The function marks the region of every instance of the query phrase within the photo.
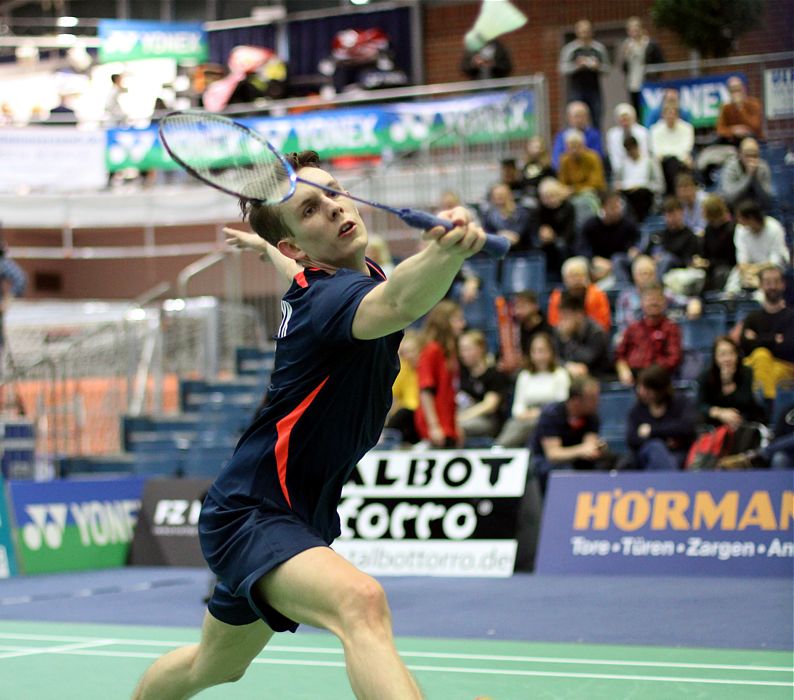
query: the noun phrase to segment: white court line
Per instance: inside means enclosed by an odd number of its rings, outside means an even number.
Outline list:
[[[660,682],[777,687],[794,687],[794,682],[756,681],[749,680],[635,675],[607,674],[572,672],[568,673],[504,669],[408,665],[409,670],[448,673],[452,673],[521,676],[633,681]],[[98,657],[137,658],[158,658],[158,654],[139,652],[120,652],[89,650],[80,650],[76,648],[56,648],[44,649],[41,653]],[[302,660],[282,660],[255,658],[252,663],[270,665],[345,668],[345,662]]]
[[[44,654],[64,654],[93,647],[106,646],[112,644],[114,640],[100,639],[98,640],[88,641],[81,643],[76,643],[51,647],[45,647],[29,648],[19,651],[0,653],[0,660]]]
[[[418,658],[513,662],[524,663],[548,663],[590,665],[678,668],[710,670],[727,670],[757,672],[794,672],[794,667],[774,666],[740,665],[635,660],[579,658],[474,654],[399,650],[401,656]],[[79,636],[44,635],[23,633],[0,633],[0,639],[15,640],[76,642],[89,641],[96,638]],[[302,653],[314,653],[339,655],[343,654],[343,649],[328,647],[267,645],[265,652]],[[177,647],[192,643],[191,641],[173,641],[126,639],[117,638],[102,640],[119,645],[165,647]]]

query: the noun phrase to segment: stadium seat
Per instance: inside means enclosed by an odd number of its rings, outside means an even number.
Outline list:
[[[521,291],[531,290],[538,294],[542,293],[545,288],[546,274],[546,263],[545,256],[541,253],[509,255],[504,261],[501,286],[502,292],[506,297]]]

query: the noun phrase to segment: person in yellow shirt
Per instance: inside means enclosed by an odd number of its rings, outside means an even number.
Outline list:
[[[414,412],[419,407],[420,393],[418,377],[416,369],[421,348],[419,332],[411,330],[406,330],[399,348],[400,370],[392,386],[393,404],[386,422],[386,427],[401,432],[403,443],[412,444],[418,443],[420,439],[414,424]]]

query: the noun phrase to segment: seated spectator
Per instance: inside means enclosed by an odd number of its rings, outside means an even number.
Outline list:
[[[539,136],[533,136],[528,140],[526,148],[526,159],[522,169],[525,197],[534,200],[535,207],[539,196],[538,189],[541,181],[548,177],[555,178],[556,172],[552,166],[549,152],[543,138]],[[525,206],[530,206],[525,200]]]
[[[457,421],[464,437],[494,437],[501,427],[503,419],[502,410],[504,399],[508,386],[508,379],[489,362],[487,339],[481,331],[471,330],[462,334],[458,342],[458,353],[460,360],[460,382],[456,398],[457,410]]]
[[[589,248],[592,266],[605,271],[607,275],[612,275],[617,283],[623,285],[629,282],[631,261],[639,254],[638,246],[640,234],[635,221],[626,214],[626,207],[619,193],[612,191],[601,194],[602,208],[600,214],[585,221],[582,233],[585,242]]]
[[[387,276],[390,276],[393,271],[395,266],[389,246],[386,240],[378,234],[368,236],[366,252],[366,256],[378,264]]]
[[[444,300],[431,309],[425,319],[422,331],[422,345],[417,365],[420,393],[419,406],[415,412],[415,426],[419,437],[437,448],[447,448],[459,446],[460,436],[456,418],[455,392],[459,374],[457,355],[457,340],[465,326],[465,319],[459,306],[452,301]]]
[[[609,341],[606,331],[585,314],[583,298],[579,295],[565,292],[559,304],[559,319],[554,331],[555,350],[565,368],[572,377],[581,377],[589,374],[598,377],[604,377],[610,373],[608,350]]]
[[[416,331],[409,329],[405,333],[399,348],[400,370],[392,387],[393,403],[386,421],[386,427],[400,432],[403,443],[414,444],[420,441],[414,423],[414,414],[419,405],[419,382],[417,372],[417,367],[421,346],[421,341],[419,335]]]
[[[516,252],[529,250],[531,246],[529,227],[530,213],[526,208],[516,203],[511,190],[507,184],[500,183],[493,186],[490,191],[488,203],[482,214],[482,227],[488,233],[499,235],[510,241],[512,251]]]
[[[616,368],[619,381],[626,386],[632,385],[639,372],[652,365],[659,365],[672,374],[677,370],[682,360],[682,344],[680,327],[666,316],[666,301],[663,288],[659,283],[652,283],[641,289],[642,318],[627,327],[616,349]]]
[[[562,265],[562,278],[564,290],[568,293],[582,298],[586,315],[601,326],[604,331],[608,333],[611,329],[611,312],[608,298],[605,292],[590,282],[588,259],[580,256],[567,259]],[[547,314],[548,321],[551,326],[556,327],[559,320],[559,311],[563,290],[558,288],[552,291],[548,301]]]
[[[613,169],[613,178],[614,188],[620,192],[629,204],[634,214],[635,220],[639,223],[645,220],[653,207],[656,196],[661,195],[665,188],[664,179],[660,167],[656,158],[648,154],[642,155],[637,141],[634,136],[628,136],[624,142],[625,156],[618,167]]]
[[[702,234],[706,223],[702,209],[702,205],[707,193],[698,187],[693,176],[688,172],[680,172],[675,179],[675,195],[682,206],[685,226],[698,236]]]
[[[663,277],[665,273],[674,268],[688,267],[692,264],[693,258],[699,251],[700,245],[698,238],[690,228],[685,225],[683,207],[680,201],[674,197],[668,197],[664,202],[663,207],[665,227],[662,231],[652,234],[649,249],[657,263],[659,275]]]
[[[650,127],[650,149],[661,164],[666,184],[666,193],[671,194],[674,190],[675,177],[683,170],[692,170],[694,166],[692,155],[694,147],[694,130],[693,126],[679,117],[679,108],[676,102],[669,100],[663,103],[661,119]]]
[[[518,167],[514,158],[506,158],[501,160],[500,165],[500,183],[505,184],[509,187],[515,201],[519,203],[523,196],[525,185],[522,170]]]
[[[663,367],[653,365],[644,369],[637,378],[637,400],[629,413],[627,424],[627,443],[633,453],[636,468],[649,471],[676,471],[682,468],[690,446],[694,440],[697,415],[692,402],[683,395],[675,395],[669,372]]]
[[[728,79],[727,84],[731,100],[721,105],[716,128],[717,134],[721,141],[736,146],[746,137],[763,138],[763,111],[760,101],[756,98],[748,96],[744,82],[737,76],[733,76]]]
[[[649,284],[658,283],[656,262],[648,255],[638,255],[632,263],[632,276],[633,286],[627,287],[620,292],[615,303],[615,321],[616,329],[615,340],[617,344],[628,326],[642,317],[641,290]],[[698,298],[674,294],[665,288],[665,300],[668,308],[685,309],[687,318],[698,318],[702,312],[702,301]]]
[[[546,333],[538,333],[533,336],[525,362],[525,368],[519,372],[514,386],[511,416],[504,425],[494,444],[504,447],[522,447],[527,445],[530,436],[538,420],[542,408],[549,403],[563,401],[567,398],[570,384],[570,376],[566,370],[558,364],[551,336]]]
[[[598,435],[600,424],[598,416],[600,389],[598,381],[590,377],[572,378],[567,400],[547,405],[542,409],[531,445],[533,470],[539,480],[541,492],[545,493],[548,477],[551,471],[557,469],[592,470],[603,467],[609,451],[606,444]]]
[[[775,265],[766,265],[759,273],[760,284],[763,295],[761,309],[749,313],[742,323],[740,338],[740,345],[745,356],[744,364],[752,368],[755,380],[760,386],[766,399],[774,399],[779,382],[794,379],[794,308],[786,307],[785,294],[785,282],[782,270]]]
[[[606,183],[601,158],[598,153],[586,146],[583,133],[576,129],[569,129],[564,135],[565,150],[561,156],[558,171],[559,181],[569,187],[577,194],[585,192],[591,192],[595,193],[606,189]]]
[[[773,196],[772,176],[769,166],[760,156],[760,148],[758,142],[750,136],[741,141],[737,155],[728,160],[721,172],[720,183],[720,191],[730,207],[734,208],[742,201],[748,200],[756,202],[762,211],[768,212],[772,204]]]
[[[782,225],[772,217],[764,215],[757,203],[746,200],[736,208],[737,221],[734,237],[737,264],[731,272],[725,287],[726,292],[738,293],[743,289],[753,290],[759,287],[758,272],[769,264],[783,267],[789,264],[790,258]]]
[[[551,161],[553,169],[559,172],[562,154],[566,151],[565,135],[568,130],[573,129],[581,131],[584,136],[584,141],[587,148],[596,152],[603,160],[604,153],[600,131],[592,125],[589,107],[582,101],[571,101],[566,108],[566,126],[556,134],[553,140]]]
[[[546,320],[538,302],[537,294],[530,290],[524,290],[514,295],[512,312],[513,318],[517,325],[519,345],[523,356],[529,355],[531,341],[536,334],[541,333],[551,334],[552,330]]]
[[[570,190],[554,178],[546,178],[539,184],[539,195],[540,205],[538,213],[538,246],[545,255],[546,261],[547,276],[559,279],[562,262],[573,254],[576,236],[576,215],[575,210],[569,198]]]
[[[724,201],[718,194],[710,194],[703,200],[703,213],[706,224],[701,242],[700,253],[693,257],[693,266],[706,270],[706,278],[703,291],[721,291],[724,287],[730,272],[736,264],[736,251],[734,241],[734,233],[735,225]]]
[[[616,126],[611,127],[606,134],[607,153],[613,174],[621,168],[626,155],[626,148],[625,143],[628,138],[633,138],[637,145],[640,158],[647,158],[650,154],[648,145],[649,137],[648,129],[642,125],[637,123],[637,115],[634,107],[627,103],[620,103],[615,107],[614,112]]]
[[[705,421],[714,426],[726,425],[735,431],[743,422],[764,422],[766,413],[756,400],[753,388],[753,370],[740,362],[740,348],[729,336],[720,336],[714,343],[711,362],[699,378],[699,399],[701,412]]]

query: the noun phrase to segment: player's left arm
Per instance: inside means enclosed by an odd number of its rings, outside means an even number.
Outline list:
[[[378,338],[403,329],[424,315],[444,297],[465,259],[479,251],[485,243],[485,234],[480,226],[471,222],[470,215],[465,208],[458,207],[452,210],[440,213],[438,217],[457,222],[457,226],[448,232],[439,226],[427,231],[425,236],[430,242],[425,249],[398,265],[387,281],[374,287],[360,302],[353,321],[352,332],[354,337],[363,340]]]

